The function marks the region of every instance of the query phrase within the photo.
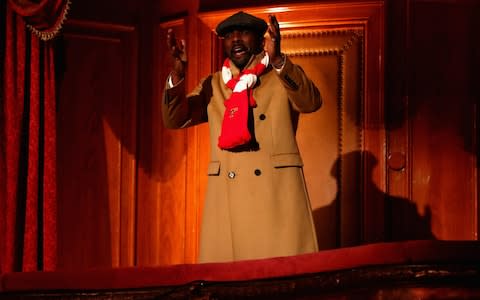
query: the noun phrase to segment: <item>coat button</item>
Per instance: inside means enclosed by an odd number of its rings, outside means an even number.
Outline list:
[[[254,172],[256,176],[260,176],[261,174],[261,170],[257,169],[254,171]]]
[[[265,114],[260,114],[259,117],[260,120],[265,120],[266,117]]]
[[[236,174],[234,173],[236,172],[230,171],[229,171],[227,176],[229,177],[227,178],[234,179]]]

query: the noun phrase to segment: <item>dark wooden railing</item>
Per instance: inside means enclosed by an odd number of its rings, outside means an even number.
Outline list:
[[[382,243],[330,250],[304,255],[238,262],[126,268],[70,271],[10,273],[1,275],[0,298],[5,300],[18,299],[480,299],[480,243],[473,241],[406,241],[404,242]]]

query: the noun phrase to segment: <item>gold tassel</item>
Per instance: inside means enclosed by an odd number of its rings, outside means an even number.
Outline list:
[[[27,28],[41,39],[41,40],[46,41],[50,40],[57,36],[59,32],[60,32],[67,17],[70,8],[71,2],[70,0],[67,0],[65,5],[61,13],[60,17],[55,26],[51,29],[42,31],[29,24],[26,25]]]

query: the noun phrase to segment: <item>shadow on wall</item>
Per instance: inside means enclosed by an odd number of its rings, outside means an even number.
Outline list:
[[[54,42],[56,46],[56,71],[59,99],[57,103],[57,149],[58,255],[57,269],[72,269],[96,267],[111,267],[115,250],[112,248],[118,244],[119,234],[114,228],[118,222],[119,193],[110,187],[117,185],[119,180],[109,165],[113,160],[108,156],[119,152],[113,148],[106,141],[111,140],[120,126],[118,121],[107,108],[108,102],[112,106],[116,105],[116,99],[105,97],[108,101],[92,101],[108,94],[105,90],[106,75],[99,71],[96,73],[90,72],[89,65],[85,63],[78,68],[69,69],[65,59],[64,47],[66,42],[60,35]],[[80,88],[80,78],[90,78],[90,86]],[[64,81],[70,82],[72,88],[61,87]],[[91,57],[87,52],[83,58],[88,62]]]
[[[445,136],[454,143],[458,140],[458,146],[477,157],[477,167],[480,166],[478,143],[477,138],[480,133],[477,125],[480,120],[480,112],[477,107],[480,93],[475,75],[480,67],[480,41],[477,37],[480,24],[480,1],[422,2],[412,7],[409,13],[415,21],[407,28],[398,27],[401,22],[401,15],[394,16],[400,2],[391,1],[389,9],[394,17],[389,18],[388,29],[392,31],[391,36],[401,35],[408,30],[412,33],[404,43],[410,42],[413,48],[407,52],[403,49],[402,38],[387,40],[387,54],[386,85],[387,130],[391,131],[409,127],[415,129],[420,128],[429,131],[427,136]],[[438,24],[450,24],[447,26],[438,26]]]
[[[324,250],[332,247],[336,248],[352,246],[373,242],[386,242],[391,241],[437,239],[431,229],[431,211],[429,206],[425,207],[423,214],[419,213],[419,208],[412,200],[389,195],[380,190],[372,180],[372,172],[379,161],[369,152],[354,151],[337,158],[331,170],[331,175],[337,181],[338,191],[334,201],[328,205],[314,210],[313,215],[318,238],[319,249]],[[361,183],[349,181],[341,183],[340,176],[340,165],[342,161],[355,161],[365,168],[364,173],[362,169],[359,174],[364,174],[365,178],[357,177]],[[372,222],[378,226],[381,226],[383,234],[374,241],[366,240],[363,234],[366,223],[363,219],[366,214],[361,209],[365,207],[374,210],[367,214],[379,217]],[[334,246],[331,242],[324,243],[320,237],[326,237],[323,233],[325,224],[324,219],[333,220],[336,230],[332,231],[335,237],[328,237],[336,242]],[[356,199],[346,199],[340,195],[348,184],[360,186]],[[343,212],[350,209],[344,205],[353,206],[354,214],[346,214],[357,220],[341,220],[346,217]],[[368,190],[371,199],[363,199],[361,190]],[[368,201],[368,206],[364,205]]]

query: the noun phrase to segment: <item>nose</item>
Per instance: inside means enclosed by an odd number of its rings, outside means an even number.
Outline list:
[[[237,30],[234,30],[232,33],[232,40],[235,41],[240,40],[241,38],[241,32]]]

